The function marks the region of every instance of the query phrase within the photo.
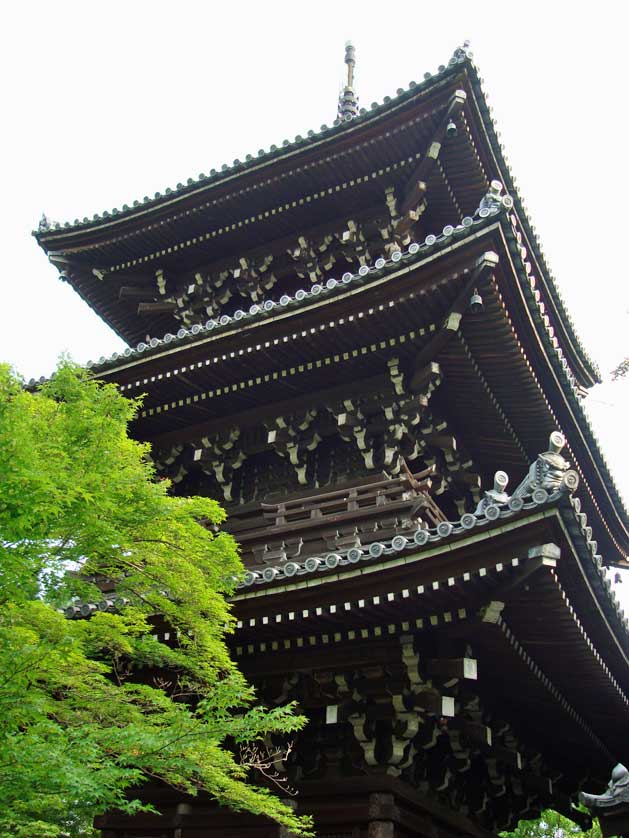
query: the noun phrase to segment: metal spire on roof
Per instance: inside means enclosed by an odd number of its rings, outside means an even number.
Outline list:
[[[339,95],[338,108],[338,119],[343,121],[351,119],[358,115],[359,109],[358,98],[354,92],[354,84],[355,49],[351,42],[347,42],[345,46],[345,62],[347,66],[347,83]]]

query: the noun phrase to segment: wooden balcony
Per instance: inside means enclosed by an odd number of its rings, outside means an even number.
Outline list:
[[[271,503],[256,504],[230,516],[226,529],[234,535],[241,547],[243,560],[248,566],[282,562],[291,559],[368,544],[410,529],[433,526],[446,518],[430,495],[434,466],[414,474],[407,470],[396,478],[373,478],[332,491],[324,491]]]

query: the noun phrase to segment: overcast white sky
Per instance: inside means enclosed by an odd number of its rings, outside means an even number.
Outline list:
[[[123,205],[286,139],[333,121],[344,70],[344,42],[351,38],[357,49],[356,84],[365,107],[448,62],[454,48],[469,37],[514,174],[579,333],[605,375],[629,350],[629,290],[624,229],[628,189],[626,95],[626,5],[619,2],[573,3],[446,2],[261,2],[76,2],[7,2],[0,13],[2,100],[2,200],[0,205],[3,267],[0,303],[0,360],[10,361],[27,378],[49,373],[61,351],[81,362],[117,351],[122,343],[59,278],[30,235],[42,213],[62,222]],[[596,387],[588,398],[589,410],[620,489],[629,499],[629,446],[626,439],[629,381]]]

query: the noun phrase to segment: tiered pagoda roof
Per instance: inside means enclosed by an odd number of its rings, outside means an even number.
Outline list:
[[[228,393],[213,385],[229,366],[239,379],[238,388],[250,391],[263,367],[257,359],[266,352],[265,333],[282,331],[281,377],[292,375],[290,354],[297,358],[305,345],[322,352],[330,334],[294,333],[294,324],[307,325],[327,306],[341,315],[359,300],[369,302],[403,274],[483,238],[482,247],[502,249],[500,271],[511,269],[490,316],[493,328],[506,329],[514,317],[526,318],[512,334],[514,355],[489,361],[499,387],[522,361],[517,343],[540,344],[534,351],[544,358],[544,371],[536,367],[539,389],[523,367],[529,391],[512,386],[507,401],[499,397],[501,408],[519,415],[538,409],[538,417],[516,432],[524,459],[533,457],[551,428],[559,423],[575,450],[575,460],[584,467],[592,505],[605,504],[602,516],[610,542],[606,562],[625,564],[628,544],[627,514],[579,400],[600,374],[581,345],[516,188],[482,89],[482,82],[468,48],[457,50],[448,65],[359,114],[234,162],[141,202],[64,226],[44,224],[35,235],[61,273],[109,325],[134,347],[92,364],[94,371],[117,379],[131,396],[151,386],[142,417],[148,438],[161,437],[174,411],[200,418],[199,399],[217,416],[218,394],[223,408]],[[338,258],[330,270],[309,278],[302,256],[284,257],[306,226],[315,248],[330,235],[329,216],[359,221],[369,207],[382,214],[385,191],[395,196],[400,217],[393,220],[421,237],[396,250],[395,242],[369,243],[360,264]],[[236,291],[214,317],[195,310],[187,320],[177,312],[187,285],[210,265],[210,284],[220,271],[238,273],[243,254],[248,268],[265,261],[271,240],[284,259],[269,290],[260,285],[254,299]],[[460,278],[443,281],[438,296],[423,297],[424,327],[434,326],[457,294]],[[480,198],[489,191],[492,179],[500,181],[508,193],[479,211]],[[362,328],[339,315],[329,327],[359,334]],[[429,199],[418,226],[410,226],[425,194]],[[545,405],[548,378],[559,398]],[[184,372],[195,380],[192,389],[176,381]],[[487,321],[470,338],[482,343]],[[435,158],[429,150],[434,142],[441,146]],[[456,125],[452,137],[445,130],[450,123]],[[378,320],[394,318],[384,310]]]
[[[520,198],[483,91],[482,81],[469,48],[457,49],[448,65],[414,83],[351,117],[306,133],[228,164],[149,197],[81,220],[61,224],[44,220],[34,235],[62,274],[108,324],[130,345],[142,340],[147,330],[147,319],[137,317],[137,306],[114,298],[125,272],[142,276],[142,267],[195,266],[228,249],[240,254],[244,240],[248,251],[253,242],[268,243],[270,224],[273,234],[302,230],[300,211],[306,208],[310,217],[318,202],[322,218],[326,217],[326,199],[335,204],[357,189],[378,199],[381,193],[369,188],[371,182],[399,170],[402,176],[413,173],[414,156],[434,134],[449,109],[452,86],[458,83],[470,98],[465,113],[467,131],[444,151],[459,170],[450,172],[447,162],[432,175],[440,188],[439,200],[446,225],[476,209],[478,190],[488,186],[486,171],[496,174],[511,194],[547,294],[546,306],[569,363],[580,384],[587,387],[599,380],[599,371],[582,346],[544,257],[542,248]],[[149,322],[151,335],[157,339],[167,333],[169,318]],[[323,177],[335,185],[331,194],[315,190]],[[489,148],[479,146],[469,132],[479,129]],[[365,172],[365,164],[379,167]],[[271,196],[280,200],[269,206]],[[281,197],[293,199],[282,204]]]
[[[486,835],[551,802],[568,812],[577,778],[604,777],[627,730],[629,625],[611,588],[607,565],[629,566],[629,519],[582,406],[583,398],[600,377],[574,330],[509,170],[473,58],[466,45],[439,71],[367,110],[353,111],[353,51],[346,53],[350,75],[339,105],[343,119],[138,203],[63,227],[44,222],[35,236],[63,277],[131,346],[90,365],[94,373],[144,401],[132,429],[137,438],[151,442],[157,473],[170,478],[175,492],[216,494],[225,504],[247,571],[233,599],[238,621],[233,653],[269,702],[296,698],[312,717],[297,768],[320,819],[339,833],[343,812],[329,813],[324,779],[356,802],[356,818],[367,823],[376,804],[359,798],[367,789],[398,800],[396,835],[407,837],[428,811],[444,836]],[[67,611],[70,618],[119,607],[112,593],[99,602],[78,604]]]

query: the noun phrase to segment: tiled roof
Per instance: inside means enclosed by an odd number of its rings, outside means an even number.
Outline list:
[[[272,145],[268,150],[260,149],[256,155],[248,154],[243,161],[236,159],[232,163],[199,175],[153,196],[133,201],[132,205],[124,204],[121,209],[115,208],[89,218],[62,223],[50,222],[44,218],[35,234],[38,239],[46,238],[51,244],[56,232],[63,234],[75,229],[97,228],[114,220],[141,215],[147,210],[222,181],[286,154],[308,146],[314,142],[329,138],[374,117],[383,114],[456,72],[464,65],[468,69],[493,153],[499,162],[507,190],[512,196],[537,260],[548,280],[548,292],[566,328],[567,333],[593,382],[601,380],[599,368],[589,356],[577,335],[561,293],[546,261],[543,249],[534,227],[529,220],[525,204],[521,199],[494,122],[492,108],[487,103],[483,87],[483,81],[473,60],[473,55],[467,42],[456,50],[447,65],[441,65],[434,74],[427,71],[422,82],[411,81],[407,88],[399,88],[394,97],[385,96],[382,103],[374,102],[369,109],[362,108],[357,116],[335,121],[332,126],[322,125],[319,131],[310,130],[305,135],[298,135],[292,140],[284,139],[280,145]]]
[[[331,137],[344,131],[349,125],[353,126],[384,113],[432,85],[435,81],[456,71],[459,66],[467,61],[471,67],[472,53],[465,47],[456,50],[447,66],[441,64],[435,73],[426,72],[421,82],[410,81],[407,88],[398,88],[394,97],[385,96],[382,103],[373,102],[369,109],[361,108],[356,116],[335,120],[331,126],[324,124],[318,130],[308,130],[305,135],[297,134],[293,140],[285,139],[278,145],[272,144],[268,150],[261,149],[255,154],[247,154],[244,160],[236,159],[230,164],[224,163],[217,169],[211,169],[208,174],[200,173],[196,178],[190,177],[185,183],[179,183],[174,187],[168,187],[162,192],[155,193],[153,197],[146,196],[141,200],[134,200],[131,205],[125,203],[121,207],[94,214],[92,218],[76,219],[62,223],[50,220],[43,216],[38,229],[33,231],[38,238],[73,229],[85,229],[127,216],[139,215],[145,210],[169,201],[176,197],[186,195],[210,184],[214,184],[266,162],[305,147],[317,141]]]
[[[86,365],[96,373],[105,373],[129,361],[159,355],[165,351],[192,344],[206,336],[230,331],[236,326],[264,320],[283,310],[296,310],[307,307],[317,300],[343,293],[350,287],[365,284],[379,277],[395,271],[406,265],[410,266],[429,254],[451,246],[455,242],[478,231],[509,211],[513,205],[512,197],[505,195],[501,206],[494,206],[479,210],[474,217],[467,217],[457,226],[447,225],[439,235],[430,234],[420,243],[412,242],[405,251],[394,252],[389,258],[379,258],[370,266],[362,266],[357,273],[346,272],[339,280],[331,278],[324,284],[315,284],[306,289],[300,289],[292,296],[285,294],[278,300],[269,299],[260,304],[254,304],[247,311],[242,310],[187,328],[182,328],[175,334],[169,334],[140,343],[135,349],[127,348],[121,353],[114,353],[108,358],[102,357],[96,362],[89,361]],[[512,221],[506,231],[513,229],[512,246],[518,253],[517,265],[530,299],[532,311],[537,311],[551,362],[563,381],[563,388],[579,418],[580,424],[615,505],[626,521],[627,512],[597,438],[581,402],[581,394],[574,374],[543,310],[543,302],[534,294],[536,277],[526,270],[522,247],[517,240],[517,225]],[[29,385],[34,386],[37,382],[30,380]]]
[[[364,265],[356,272],[345,272],[340,279],[330,278],[323,284],[316,283],[308,288],[297,290],[294,295],[283,294],[279,300],[268,299],[258,304],[254,304],[247,310],[239,309],[231,315],[225,314],[215,319],[210,319],[204,324],[197,324],[187,328],[180,328],[176,334],[167,333],[161,339],[154,337],[148,342],[140,342],[135,349],[129,347],[120,353],[115,352],[108,358],[102,357],[95,361],[88,361],[86,366],[96,372],[102,372],[114,368],[125,360],[151,356],[175,347],[193,343],[209,333],[218,333],[233,328],[235,324],[244,324],[270,316],[279,309],[297,309],[307,306],[317,299],[342,293],[348,286],[362,284],[407,264],[411,264],[426,255],[447,246],[484,226],[500,212],[501,208],[495,206],[481,210],[473,217],[466,217],[457,225],[446,225],[439,234],[430,234],[420,243],[412,242],[405,251],[394,251],[389,258],[380,257],[370,266]],[[502,209],[510,209],[513,201],[505,195]]]
[[[474,513],[464,513],[458,521],[444,521],[428,529],[417,529],[381,542],[374,542],[362,549],[355,547],[310,557],[298,562],[291,561],[275,566],[270,565],[262,569],[247,571],[239,589],[243,594],[237,598],[247,597],[247,589],[257,590],[271,585],[270,592],[278,592],[277,585],[332,572],[341,573],[345,570],[368,563],[378,563],[378,569],[397,565],[408,556],[410,560],[424,549],[430,550],[485,530],[490,531],[511,519],[522,517],[522,513],[532,513],[555,507],[559,501],[561,514],[574,532],[579,534],[582,545],[581,557],[586,558],[590,566],[588,574],[594,579],[606,612],[622,626],[625,636],[629,638],[629,621],[612,586],[610,577],[587,522],[587,516],[582,512],[579,499],[571,495],[564,503],[565,493],[561,492],[550,493],[538,488],[529,498],[513,497],[504,502],[492,502]],[[98,611],[117,611],[127,604],[126,598],[113,595],[98,602],[76,602],[64,610],[68,618],[87,617]]]
[[[469,56],[470,75],[477,95],[477,99],[493,151],[500,163],[501,173],[505,175],[504,186],[513,197],[517,211],[543,273],[548,279],[548,290],[568,333],[594,382],[600,382],[601,376],[599,366],[592,360],[576,332],[574,323],[566,307],[565,302],[554,275],[548,265],[543,248],[535,227],[531,222],[526,204],[522,199],[517,188],[517,179],[513,176],[506,152],[499,138],[499,133],[496,126],[492,106],[488,105],[484,87],[484,79],[480,76],[471,56]]]
[[[87,362],[86,366],[96,373],[103,373],[113,369],[129,360],[154,356],[168,350],[192,344],[210,333],[216,334],[233,329],[234,325],[245,324],[270,317],[283,309],[295,310],[306,307],[316,300],[341,294],[349,287],[362,284],[417,261],[428,254],[449,246],[454,242],[465,237],[494,220],[495,216],[511,209],[513,201],[509,195],[504,195],[502,205],[480,209],[474,217],[467,217],[458,225],[446,225],[439,235],[430,234],[420,243],[412,242],[405,251],[396,251],[388,258],[380,257],[371,266],[364,265],[355,273],[345,272],[340,279],[331,278],[324,284],[316,283],[305,289],[300,289],[293,295],[284,294],[278,300],[268,299],[259,304],[253,304],[248,310],[238,309],[231,315],[225,314],[215,319],[210,318],[205,323],[179,329],[176,334],[168,333],[161,338],[153,337],[150,341],[139,343],[135,349],[129,347],[120,353],[115,352],[109,357]],[[553,334],[548,319],[543,317],[543,304],[539,299],[533,303],[540,311],[544,330],[553,350],[550,358],[555,358],[557,368],[564,379],[566,386],[579,404],[580,411],[589,427],[589,421],[579,402],[580,395],[575,375],[571,370],[561,346]],[[37,382],[32,378],[28,385],[34,386]],[[532,275],[529,279],[534,287],[535,279]]]
[[[602,449],[600,441],[592,426],[590,419],[585,409],[575,375],[570,368],[567,358],[555,335],[549,320],[545,313],[543,301],[535,295],[536,277],[525,262],[526,251],[518,242],[517,237],[518,227],[517,223],[511,223],[514,235],[511,239],[513,251],[517,254],[516,266],[522,278],[524,289],[529,299],[532,311],[537,309],[538,319],[543,329],[546,340],[554,351],[549,353],[552,364],[567,386],[563,387],[578,418],[579,424],[583,431],[598,467],[603,475],[605,484],[618,508],[623,512],[626,521],[628,516],[627,508],[618,490],[610,468]]]
[[[321,126],[320,131],[311,131],[257,153],[205,174],[144,200],[70,224],[41,225],[35,235],[53,245],[55,234],[65,235],[68,230],[97,228],[114,220],[139,216],[153,208],[200,190],[318,141],[328,139],[352,127],[388,112],[458,72],[463,66],[468,72],[486,132],[507,190],[513,201],[521,225],[540,270],[537,278],[554,306],[568,342],[572,344],[575,354],[592,381],[601,380],[598,368],[587,354],[577,335],[560,291],[547,264],[541,244],[517,190],[516,184],[494,123],[492,108],[487,104],[482,81],[466,43],[463,48],[457,49],[447,65],[440,66],[435,74],[426,73],[422,82],[410,82],[406,89],[399,88],[395,97],[385,97],[382,103],[373,103],[369,110],[362,108],[358,115],[345,121],[336,120],[333,126]],[[395,253],[391,259],[379,259],[370,267],[362,267],[358,273],[346,273],[339,279],[329,279],[325,285],[315,285],[297,292],[294,296],[284,295],[277,301],[270,300],[219,318],[158,338],[154,337],[148,342],[87,364],[96,372],[105,372],[127,361],[159,354],[165,350],[197,341],[211,332],[229,331],[239,321],[247,322],[272,316],[281,308],[297,308],[310,304],[316,296],[333,295],[342,291],[348,284],[365,282],[382,272],[396,269],[396,263],[412,261],[417,253],[424,254],[468,233],[471,228],[485,221],[480,215],[454,227],[449,225],[438,235],[429,235],[421,244],[413,243],[405,253]],[[545,338],[553,348],[550,357],[563,374],[572,403],[577,406],[579,421],[618,508],[623,509],[623,505],[588,419],[580,403],[576,389],[577,371],[570,369],[566,344],[562,348],[545,323]]]
[[[416,552],[418,548],[435,545],[448,540],[452,537],[467,535],[496,521],[508,519],[523,511],[529,511],[558,500],[561,494],[549,495],[544,489],[528,500],[518,497],[513,497],[503,503],[491,503],[480,512],[463,514],[459,521],[442,521],[430,528],[418,528],[405,535],[399,534],[388,540],[373,542],[363,549],[356,547],[327,553],[323,556],[306,558],[302,561],[292,561],[247,571],[240,587],[244,588],[281,581],[297,576],[324,572],[374,560]]]

